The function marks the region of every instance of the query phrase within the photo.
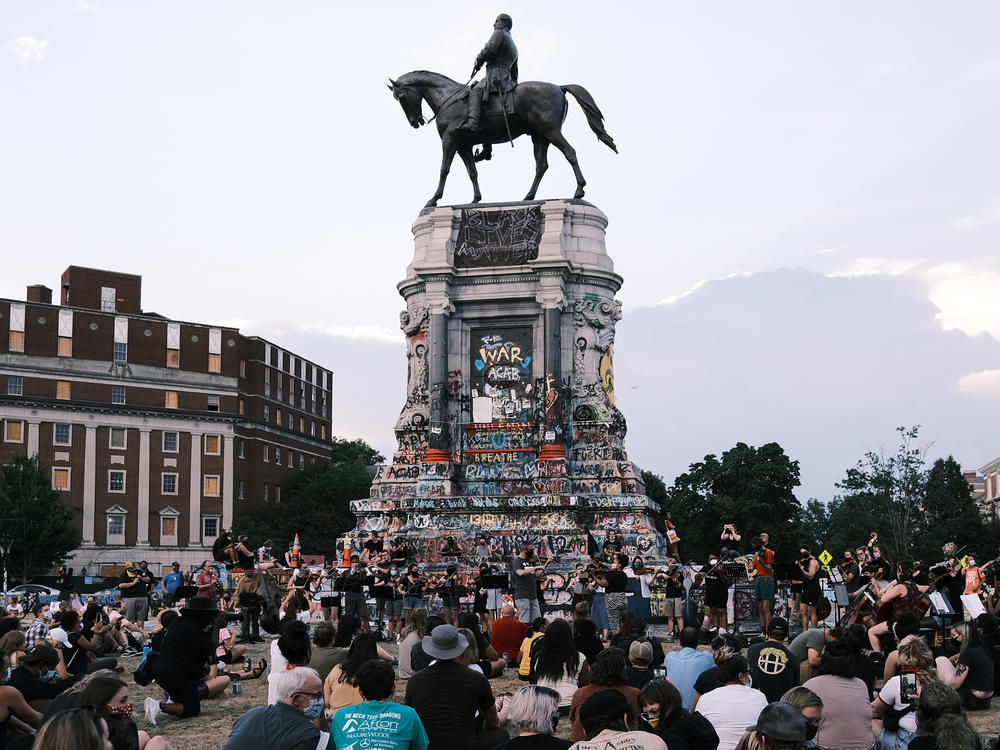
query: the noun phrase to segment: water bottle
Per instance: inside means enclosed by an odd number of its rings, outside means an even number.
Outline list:
[[[507,650],[505,650],[502,655],[503,660],[504,664],[504,669],[506,669],[509,665],[509,654]]]
[[[150,652],[150,646],[146,645],[144,645],[142,651],[142,658],[143,660],[147,659]]]

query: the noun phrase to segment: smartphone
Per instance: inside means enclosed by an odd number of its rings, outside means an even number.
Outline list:
[[[912,672],[903,672],[900,677],[901,689],[900,701],[904,704],[910,704],[917,696],[917,684],[916,673]]]
[[[666,670],[665,666],[659,666],[654,668],[654,679],[666,679]]]

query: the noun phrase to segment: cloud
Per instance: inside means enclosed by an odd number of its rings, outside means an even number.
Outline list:
[[[906,65],[898,61],[896,62],[888,62],[882,65],[877,70],[875,75],[879,78],[892,78],[899,77],[905,74],[908,69]]]
[[[44,59],[49,42],[46,40],[41,40],[28,36],[23,36],[16,39],[5,48],[9,51],[13,53],[16,59],[21,65],[25,65],[35,62],[39,62]]]
[[[295,330],[306,333],[318,334],[331,337],[375,341],[386,343],[402,344],[404,340],[403,334],[399,330],[394,331],[383,327],[368,325],[357,325],[351,326],[335,325],[303,324],[296,326]]]
[[[978,212],[961,217],[955,221],[955,226],[960,230],[965,231],[969,231],[977,229],[982,226],[1000,220],[1000,202],[993,202],[993,204]]]
[[[832,277],[844,276],[849,277],[855,277],[875,275],[884,275],[893,276],[909,274],[927,261],[920,259],[896,259],[874,258],[857,258],[846,268],[840,271],[828,274]]]
[[[977,80],[981,80],[993,78],[1000,76],[1000,58],[991,58],[978,63],[970,70],[970,78]]]
[[[1000,400],[1000,370],[984,370],[978,372],[970,373],[960,377],[957,383],[957,392],[979,397]]]
[[[945,330],[959,329],[971,335],[987,332],[1000,341],[1000,295],[995,294],[1000,285],[1000,261],[990,259],[981,261],[941,264],[929,268],[922,275],[928,289],[928,296],[939,309],[937,317]]]
[[[747,277],[753,275],[749,272],[736,271],[722,276],[711,279],[705,279],[697,281],[686,290],[680,294],[667,297],[656,303],[656,306],[664,306],[674,304],[696,293],[707,284],[713,281],[721,281],[734,278]]]

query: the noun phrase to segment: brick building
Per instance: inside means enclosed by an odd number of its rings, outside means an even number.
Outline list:
[[[235,328],[180,322],[142,311],[140,276],[70,266],[63,275],[59,306],[52,303],[52,291],[41,285],[28,286],[26,302],[0,299],[0,462],[9,462],[14,456],[38,454],[53,483],[75,510],[83,541],[69,563],[94,575],[130,559],[147,559],[154,569],[175,559],[185,565],[200,563],[221,529],[229,527],[235,517],[264,503],[281,501],[282,489],[293,475],[317,459],[331,456],[333,372],[263,339],[242,334]]]

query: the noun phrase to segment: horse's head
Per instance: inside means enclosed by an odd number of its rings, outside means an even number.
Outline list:
[[[389,79],[390,82],[389,87],[392,92],[393,96],[400,104],[408,121],[413,128],[418,128],[426,122],[422,114],[422,95],[414,88]]]

